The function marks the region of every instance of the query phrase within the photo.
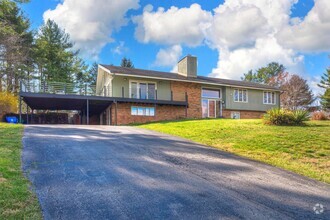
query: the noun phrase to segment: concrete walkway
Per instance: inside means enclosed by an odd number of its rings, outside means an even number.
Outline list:
[[[23,143],[23,168],[32,183],[40,202],[45,219],[182,219],[330,219],[330,186],[283,170],[235,156],[212,148],[199,145],[186,140],[138,128],[130,127],[51,125],[47,126],[29,125],[25,127]],[[312,208],[318,203],[324,206],[324,213],[317,215]]]

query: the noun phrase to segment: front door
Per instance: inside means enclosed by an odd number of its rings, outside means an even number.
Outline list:
[[[203,99],[202,102],[202,114],[203,118],[216,118],[216,111],[217,113],[216,106],[216,100],[210,99]]]
[[[216,118],[216,101],[214,100],[208,100],[208,117],[211,118]]]

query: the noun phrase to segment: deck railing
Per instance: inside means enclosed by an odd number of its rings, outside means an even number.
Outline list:
[[[90,86],[86,84],[78,84],[59,82],[34,81],[32,82],[21,82],[21,92],[41,93],[56,94],[61,94],[82,95],[96,95],[95,90],[96,92],[96,90],[95,86]]]
[[[95,86],[91,86],[86,84],[79,84],[59,82],[36,81],[26,82],[22,81],[20,88],[21,92],[37,93],[56,94],[80,95],[93,96],[99,96],[119,98],[153,100],[173,101],[186,102],[188,98],[186,92],[175,92],[171,91],[168,95],[161,94],[156,90],[152,92],[148,91],[147,94],[142,93],[140,89],[137,94],[132,95],[126,92],[123,86],[120,90],[115,93],[120,95],[113,95],[113,91],[111,91],[111,88],[107,87],[102,88],[98,93]]]

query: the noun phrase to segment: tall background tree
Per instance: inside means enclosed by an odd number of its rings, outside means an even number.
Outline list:
[[[48,20],[41,26],[39,30],[34,32],[30,30],[30,22],[24,15],[19,6],[20,3],[28,2],[28,0],[0,0],[0,92],[3,91],[11,93],[17,93],[19,89],[19,84],[20,80],[27,81],[37,78],[42,80],[62,82],[81,83],[93,84],[96,80],[95,73],[85,63],[79,56],[79,51],[73,50],[73,45],[68,34],[57,25],[54,21]],[[89,76],[90,73],[95,75]],[[34,37],[33,33],[37,33]]]
[[[323,93],[320,97],[321,103],[323,109],[330,110],[330,69],[329,67],[323,75],[322,75],[320,83],[317,85],[320,87],[324,89],[325,89],[324,94]]]
[[[86,84],[90,86],[96,86],[97,73],[98,69],[98,65],[95,61],[90,68],[86,71],[81,71],[77,73],[76,78],[78,84]]]
[[[33,36],[31,31],[29,31],[30,26],[30,22],[23,14],[16,2],[28,2],[23,0],[17,1],[1,0],[0,3],[0,91],[5,91],[15,93],[18,91],[19,84],[19,80],[29,78],[31,72],[33,68],[32,63],[32,50]]]
[[[58,26],[55,22],[51,20],[47,20],[45,24],[40,28],[39,33],[36,38],[35,47],[35,60],[37,65],[41,80],[61,82],[74,82],[76,78],[76,74],[87,71],[87,68],[85,64],[78,56],[78,51],[73,51],[73,45],[68,34]]]
[[[257,83],[268,84],[271,82],[274,84],[276,83],[275,79],[279,76],[285,74],[285,68],[283,65],[276,62],[272,62],[267,65],[267,66],[259,68],[257,71],[249,70],[247,74],[246,72],[241,79],[245,81],[248,81]]]
[[[134,66],[133,62],[129,59],[128,60],[125,56],[123,59],[122,57],[121,63],[121,67],[135,68],[134,67]]]
[[[88,73],[87,82],[90,84],[88,85],[92,85],[96,86],[97,77],[98,69],[98,65],[95,61],[89,70]]]

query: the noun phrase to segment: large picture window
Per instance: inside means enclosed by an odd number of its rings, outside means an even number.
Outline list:
[[[143,82],[130,82],[130,98],[145,99],[156,99],[156,85],[155,83]]]
[[[263,103],[266,104],[274,104],[276,103],[276,99],[275,92],[264,92],[263,95]]]
[[[146,116],[155,116],[155,108],[153,107],[140,107],[132,106],[131,109],[131,115]]]
[[[153,83],[148,83],[148,93],[147,95],[148,99],[156,99],[156,85]]]
[[[138,86],[137,82],[131,82],[130,87],[131,85],[130,90],[131,90],[130,97],[133,98],[138,98],[138,88],[137,84]]]
[[[248,102],[248,94],[246,89],[234,89],[234,101],[237,102]]]
[[[140,92],[139,90],[140,94],[140,99],[147,99],[147,84],[145,83],[141,83],[139,84],[140,86]]]
[[[202,92],[202,97],[205,98],[212,98],[219,99],[221,96],[220,90],[212,89],[204,89],[203,87]]]

